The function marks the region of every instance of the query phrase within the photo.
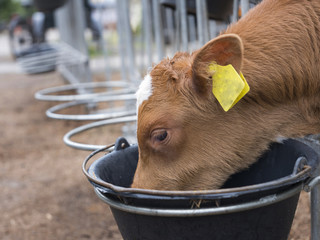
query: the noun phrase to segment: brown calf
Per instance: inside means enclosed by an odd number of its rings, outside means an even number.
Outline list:
[[[230,175],[251,165],[268,147],[271,142],[291,137],[297,137],[320,132],[320,0],[264,0],[237,23],[229,27],[223,34],[209,42],[199,50],[191,54],[178,52],[172,59],[165,59],[155,66],[142,83],[137,93],[138,99],[138,128],[139,160],[132,187],[165,190],[194,190],[219,188]],[[235,69],[242,72],[251,89],[248,94],[227,112],[223,110],[211,92],[214,73],[209,71],[208,66],[213,62],[222,65],[232,64]]]

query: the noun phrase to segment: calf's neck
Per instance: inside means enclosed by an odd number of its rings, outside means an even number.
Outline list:
[[[194,53],[178,53],[172,58],[164,59],[152,69],[142,82],[137,93],[138,114],[137,135],[139,150],[139,159],[132,187],[163,190],[202,190],[219,188],[232,174],[248,167],[267,149],[271,142],[280,141],[285,138],[299,137],[320,132],[320,0],[264,0],[241,19],[216,38],[210,41]],[[223,66],[231,64],[237,72],[242,72],[250,87],[250,91],[232,108],[225,113],[212,93],[212,80],[215,76],[208,66],[214,62]]]

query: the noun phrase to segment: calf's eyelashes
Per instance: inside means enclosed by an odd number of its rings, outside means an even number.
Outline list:
[[[151,136],[153,142],[163,142],[167,139],[168,135],[168,133],[166,129],[157,129],[152,131]]]

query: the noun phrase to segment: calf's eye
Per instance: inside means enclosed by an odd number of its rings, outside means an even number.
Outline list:
[[[153,131],[151,137],[152,135],[152,140],[155,141],[160,142],[164,141],[167,137],[168,136],[168,132],[164,129],[157,129],[159,130],[155,130]]]

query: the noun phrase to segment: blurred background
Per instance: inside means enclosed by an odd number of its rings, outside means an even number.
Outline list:
[[[81,171],[81,164],[90,151],[115,142],[118,137],[125,136],[131,144],[136,142],[136,110],[134,94],[143,77],[151,67],[163,58],[172,56],[178,51],[192,51],[200,47],[243,16],[260,1],[256,0],[77,0],[0,0],[0,180],[0,235],[2,239],[122,239],[108,207],[96,197]],[[310,219],[308,198],[302,193],[296,217],[293,226],[290,239],[308,239]]]

